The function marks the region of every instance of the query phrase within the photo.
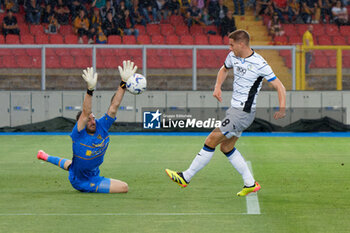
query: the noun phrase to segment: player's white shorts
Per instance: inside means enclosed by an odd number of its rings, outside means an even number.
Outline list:
[[[225,138],[230,138],[234,136],[239,137],[241,136],[242,132],[250,126],[254,120],[255,116],[255,110],[250,113],[245,112],[241,109],[235,108],[230,107],[226,112],[226,116],[222,121],[220,128],[221,132],[227,137]]]

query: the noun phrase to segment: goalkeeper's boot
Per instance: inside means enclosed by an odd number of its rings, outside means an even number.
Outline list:
[[[37,158],[42,160],[47,161],[49,155],[42,150],[39,150],[37,154]]]
[[[182,187],[185,187],[190,183],[186,181],[183,176],[182,172],[176,172],[169,169],[165,169],[165,171],[170,178],[172,180]]]
[[[243,188],[240,192],[237,193],[237,196],[245,196],[249,194],[249,193],[256,192],[261,189],[261,187],[256,181],[254,185],[249,187],[245,186]]]

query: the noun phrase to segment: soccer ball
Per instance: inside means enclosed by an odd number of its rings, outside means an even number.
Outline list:
[[[138,73],[136,73],[128,79],[126,83],[126,87],[128,91],[132,94],[136,95],[140,94],[144,91],[146,90],[147,83],[146,78],[142,75]]]

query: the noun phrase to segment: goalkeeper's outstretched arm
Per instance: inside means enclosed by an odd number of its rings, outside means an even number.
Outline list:
[[[88,122],[90,114],[92,113],[92,96],[96,86],[98,74],[94,72],[93,68],[92,67],[85,70],[84,69],[82,76],[85,81],[86,81],[88,88],[84,98],[82,114],[80,116],[78,120],[78,131],[79,131],[83,130],[86,126]]]
[[[110,117],[115,118],[118,109],[125,93],[126,85],[127,80],[132,76],[133,76],[137,69],[137,66],[134,66],[134,62],[132,62],[129,60],[127,61],[123,61],[123,67],[118,66],[121,78],[122,79],[117,91],[113,96],[111,100],[111,103],[107,112],[107,113]]]

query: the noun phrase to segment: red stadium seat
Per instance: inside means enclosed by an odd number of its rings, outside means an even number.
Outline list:
[[[324,56],[328,57],[332,56],[336,56],[336,50],[323,50],[323,52]]]
[[[26,56],[27,54],[25,49],[21,49],[20,48],[16,49],[12,49],[12,54],[16,56]]]
[[[147,24],[146,28],[147,34],[151,36],[156,35],[160,35],[160,29],[159,25],[155,24]]]
[[[122,41],[123,39],[123,44],[137,44],[137,42],[135,36],[131,35],[127,36],[123,36]]]
[[[189,34],[189,31],[187,26],[183,25],[180,25],[176,26],[175,30],[175,34],[179,36],[181,36]]]
[[[285,63],[285,65],[288,67],[286,68],[291,68],[292,66],[292,60],[290,56],[288,57],[284,57]]]
[[[46,67],[49,68],[61,68],[60,61],[59,62],[59,57],[55,55],[49,55],[51,56],[46,56]]]
[[[32,60],[32,64],[33,68],[41,68],[41,63],[42,65],[41,61],[41,59],[42,61],[41,56],[30,56]]]
[[[65,36],[64,40],[66,44],[76,44],[78,43],[78,39],[77,35],[69,34],[70,35],[65,35]]]
[[[42,25],[30,25],[30,32],[32,35],[43,34],[44,34],[44,29]]]
[[[26,56],[27,55],[24,55],[20,56],[16,56],[16,60],[17,60],[18,67],[25,68],[32,68],[32,57]]]
[[[61,57],[64,56],[70,56],[70,49],[62,48],[55,48],[54,50],[57,55]]]
[[[61,25],[59,29],[59,33],[62,35],[72,35],[74,34],[73,29],[71,25]]]
[[[326,31],[326,35],[331,36],[337,36],[339,35],[339,31],[337,26],[335,25],[329,24],[328,26],[327,24]]]
[[[76,68],[83,68],[90,67],[92,65],[92,61],[91,57],[87,56],[79,56],[75,57],[75,62]]]
[[[142,35],[138,36],[138,42],[141,44],[149,44],[151,43],[150,36],[146,35]]]
[[[216,56],[214,52],[214,50],[208,49],[198,49],[197,52],[197,57],[207,57]]]
[[[62,35],[58,34],[51,34],[49,37],[49,43],[52,44],[63,44],[64,42],[63,43],[63,39]]]
[[[314,64],[316,68],[329,68],[328,58],[324,56],[319,57],[319,56],[313,58],[316,60],[314,60]]]
[[[25,49],[27,54],[30,56],[41,56],[41,49]]]
[[[186,36],[181,36],[180,39],[180,44],[185,45],[192,45],[194,44],[193,37],[189,35],[184,35]]]
[[[296,28],[294,24],[283,24],[282,26],[285,32],[285,35],[289,37],[290,36],[297,36],[298,34],[298,30],[297,32]]]
[[[206,26],[204,29],[204,32],[207,33],[210,31],[213,32],[215,32],[217,36],[219,33],[218,32],[218,28],[214,25],[208,25],[210,26]]]
[[[333,36],[333,39],[332,40],[334,45],[347,45],[347,43],[344,36]]]
[[[324,24],[316,24],[312,27],[314,27],[312,34],[317,37],[317,36],[321,36],[325,34],[325,28]]]
[[[209,44],[214,45],[221,45],[223,44],[223,40],[221,36],[217,35],[209,35]]]
[[[13,55],[12,50],[13,49],[9,49],[3,48],[4,49],[0,49],[0,56],[12,56]]]
[[[151,40],[152,44],[165,44],[165,41],[163,36],[161,35],[156,35],[152,36]]]
[[[20,30],[20,35],[25,35],[30,34],[29,28],[27,24],[23,23],[24,24],[18,24],[18,26]]]
[[[60,56],[60,63],[63,69],[64,68],[75,68],[75,66],[74,57],[72,56],[67,55],[65,56]]]
[[[6,68],[16,68],[18,67],[16,63],[15,56],[13,55],[8,55],[10,56],[3,57],[2,65]]]
[[[35,40],[36,44],[49,44],[49,40],[48,35],[44,34],[36,34],[35,36]]]
[[[336,56],[332,56],[328,57],[329,59],[328,58],[329,63],[329,67],[332,68],[336,68],[336,60],[337,60]]]
[[[177,45],[178,45],[180,41],[179,42],[179,37],[176,35],[170,35],[168,36],[167,36],[165,40],[166,40],[166,44]]]
[[[175,57],[171,56],[165,56],[160,59],[161,61],[161,68],[169,69],[173,68],[177,68],[176,67]]]
[[[209,38],[205,35],[197,35],[196,37],[195,35],[194,43],[197,45],[207,45],[209,44],[208,39]]]
[[[160,25],[161,33],[164,36],[173,35],[175,31],[174,26],[170,24],[162,24]]]
[[[192,49],[173,49],[172,52],[173,56],[179,57],[184,56],[191,56],[192,54]]]
[[[100,55],[96,55],[96,65],[97,69],[102,69],[107,68],[105,64],[105,57]]]
[[[109,36],[108,37],[108,44],[121,44],[122,42],[121,36],[115,35],[111,35]]]
[[[229,43],[229,39],[226,35],[223,39],[223,43],[224,45],[228,45]]]
[[[154,55],[152,56],[147,56],[147,67],[150,68],[162,68],[161,60],[159,56]]]
[[[180,56],[182,57],[178,56],[180,57],[175,57],[175,59],[176,67],[181,68],[192,68],[192,58],[188,56]]]
[[[341,26],[340,29],[340,34],[343,36],[350,36],[350,26]]]
[[[199,35],[204,35],[204,31],[202,26],[198,25],[193,25],[190,29],[190,34],[194,36]]]
[[[183,17],[179,15],[172,15],[169,20],[172,25],[175,26],[181,25],[185,25]]]
[[[329,36],[325,35],[321,36],[317,38],[318,40],[318,44],[321,45],[332,45],[331,38]]]
[[[117,65],[121,65],[120,63],[120,59],[119,61],[118,57],[114,56],[106,56],[105,58],[104,56],[104,61],[102,60],[104,63],[105,68],[115,68],[119,66]]]
[[[138,29],[139,33],[139,35],[145,35],[146,33],[146,27],[142,25],[137,24],[136,26],[135,24],[135,29]]]
[[[3,35],[0,35],[0,44],[5,44],[5,39]]]
[[[21,35],[21,36],[20,40],[21,44],[34,44],[34,37],[30,34],[24,34],[26,35]]]
[[[300,36],[290,36],[289,39],[289,44],[302,44],[302,37]]]
[[[302,36],[306,31],[308,27],[308,25],[306,24],[296,24],[295,27],[296,25],[296,30],[297,30],[299,35]]]
[[[135,57],[142,57],[142,49],[127,49],[127,55],[129,55]]]
[[[274,39],[275,44],[278,45],[284,45],[288,43],[288,38],[285,36],[275,36]]]
[[[6,37],[6,44],[20,44],[19,36],[18,35],[8,34]]]

